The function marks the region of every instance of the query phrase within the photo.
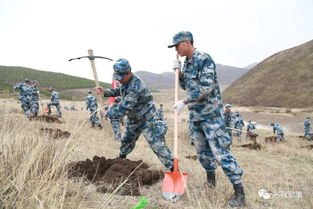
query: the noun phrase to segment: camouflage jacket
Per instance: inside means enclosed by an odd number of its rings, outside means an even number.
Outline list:
[[[181,88],[187,91],[187,96],[184,100],[188,105],[188,107],[190,114],[189,116],[191,121],[199,121],[213,118],[218,117],[223,117],[223,107],[219,85],[217,81],[216,68],[215,64],[211,57],[208,54],[200,52],[196,50],[193,54],[191,60],[186,57],[182,71],[182,76],[180,76],[179,81]]]
[[[31,98],[32,94],[32,90],[31,86],[25,83],[20,83],[16,85],[13,88],[14,92],[15,91],[18,89],[20,93],[20,97],[27,97]]]
[[[59,104],[59,93],[55,91],[54,90],[51,94],[51,100],[52,104]]]
[[[105,97],[109,97],[111,96],[115,97],[120,95],[122,100],[116,107],[117,108],[112,108],[107,112],[107,116],[112,119],[122,118],[123,116],[127,115],[128,119],[132,122],[138,121],[145,118],[148,119],[154,117],[156,112],[156,108],[154,104],[152,95],[151,95],[150,91],[146,86],[142,79],[137,76],[133,74],[129,81],[125,84],[123,84],[116,88],[112,89],[105,89],[104,94]]]
[[[86,98],[86,110],[88,110],[88,109],[92,111],[95,111],[97,108],[98,107],[97,102],[95,96],[91,95],[88,95]]]

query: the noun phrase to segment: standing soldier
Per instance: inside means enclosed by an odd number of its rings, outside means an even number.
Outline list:
[[[164,120],[163,105],[164,104],[160,104],[160,108],[158,110],[157,108],[157,113],[156,114],[158,119],[160,120]]]
[[[51,106],[53,105],[57,108],[58,116],[62,116],[60,103],[59,98],[59,93],[55,91],[53,87],[50,87],[49,90],[51,93],[51,101],[47,104],[48,110],[48,115],[51,115]]]
[[[14,86],[13,89],[14,91],[19,90],[20,94],[19,96],[19,100],[21,103],[21,107],[24,112],[24,114],[28,117],[31,115],[27,115],[31,112],[29,110],[31,106],[31,102],[32,92],[30,84],[31,84],[29,79],[26,78],[24,81],[24,83],[20,83]]]
[[[92,95],[92,91],[90,90],[88,90],[88,96],[86,98],[86,110],[90,109],[90,116],[89,118],[92,125],[90,126],[93,128],[94,128],[96,124],[98,127],[102,129],[103,127],[97,115],[97,109],[98,107],[97,102],[95,96]]]
[[[237,129],[236,131],[236,135],[239,141],[241,141],[241,137],[242,131],[238,131],[241,130],[242,130],[245,125],[242,118],[240,116],[239,112],[236,112],[235,116],[236,116],[234,124],[235,129]]]
[[[32,80],[34,81],[31,81],[31,87],[32,93],[31,106],[30,111],[33,117],[37,117],[38,116],[39,106],[39,92],[37,88],[37,87],[39,84],[40,83],[36,80]]]
[[[310,118],[310,116],[309,118],[308,116],[304,122],[304,137],[309,140],[312,140],[313,132],[312,134],[311,129],[310,124],[311,126]]]
[[[120,123],[121,123],[123,119],[121,118],[117,119],[110,119],[111,124],[114,135],[114,139],[118,140],[116,141],[121,141],[122,136],[121,138]],[[113,110],[119,106],[117,105],[121,102],[121,98],[120,97],[116,97],[113,104],[110,109],[112,108]]]
[[[195,49],[193,45],[193,37],[191,33],[187,31],[183,31],[176,34],[173,38],[173,43],[167,47],[175,47],[177,52],[181,56],[186,56],[182,72],[180,62],[175,60],[173,69],[179,69],[179,83],[182,89],[187,90],[187,97],[177,102],[174,106],[180,114],[185,106],[188,104],[190,124],[194,130],[192,138],[197,152],[197,156],[201,164],[206,169],[208,186],[212,188],[216,187],[215,172],[217,167],[216,162],[221,165],[224,172],[228,177],[233,186],[235,192],[234,197],[227,202],[230,207],[241,207],[246,205],[244,191],[241,178],[243,171],[239,166],[236,159],[232,155],[229,149],[231,143],[231,139],[227,131],[223,115],[223,107],[219,85],[217,81],[216,68],[215,64],[211,57],[206,53],[201,52]]]
[[[256,138],[258,135],[256,129],[256,125],[255,127],[256,123],[255,122],[250,120],[248,123],[247,128],[247,132],[246,137],[250,137],[250,141],[251,139],[254,143],[258,143],[256,142]]]
[[[231,106],[230,104],[226,104],[225,107],[224,118],[227,129],[227,131],[231,139],[232,139],[232,129],[230,128],[234,128],[234,126],[233,115],[231,111]]]
[[[97,87],[97,93],[101,94],[105,97],[115,96],[121,96],[122,100],[114,109],[112,107],[106,114],[109,119],[119,119],[126,115],[128,119],[126,125],[125,130],[121,142],[119,158],[124,158],[132,152],[141,133],[142,133],[153,151],[165,167],[173,170],[173,158],[171,152],[164,142],[164,137],[165,131],[164,122],[156,119],[156,108],[150,91],[139,77],[132,73],[128,60],[124,59],[119,59],[113,66],[114,71],[113,78],[121,83],[120,87],[109,89],[104,89],[100,87]]]
[[[279,126],[281,125],[277,124],[272,123],[270,124],[273,128],[273,133],[275,134],[276,132],[276,136],[275,139],[276,137],[276,142],[280,142],[284,141],[284,134],[283,129]]]

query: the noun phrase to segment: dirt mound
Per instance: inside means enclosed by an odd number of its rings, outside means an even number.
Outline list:
[[[265,137],[265,142],[269,143],[270,142],[275,143],[276,141],[274,136],[269,136],[271,137]]]
[[[187,156],[184,158],[188,159],[197,160],[197,156],[195,155],[193,156]]]
[[[55,116],[42,115],[34,118],[33,119],[33,120],[37,120],[42,121],[49,123],[59,123],[61,124],[62,122],[59,118]]]
[[[84,161],[74,162],[67,165],[69,178],[82,177],[86,178],[89,182],[94,183],[98,186],[97,191],[100,192],[107,192],[112,193],[118,188],[117,194],[124,195],[128,195],[137,196],[141,194],[139,190],[140,186],[147,185],[149,186],[154,184],[164,177],[164,173],[162,171],[152,170],[148,170],[149,166],[141,160],[137,161],[133,161],[126,159],[114,158],[116,159],[106,159],[105,157],[101,157],[95,156],[92,161],[89,158]],[[127,182],[122,185],[121,184],[125,181]]]
[[[308,140],[305,136],[300,136],[297,138],[299,138],[303,139]],[[309,140],[313,140],[313,135],[311,135],[311,139]]]
[[[50,135],[53,139],[66,138],[70,137],[71,133],[67,131],[62,131],[61,129],[45,128],[40,128],[40,132],[41,131]]]
[[[306,146],[301,146],[301,148],[313,149],[313,145],[304,145]]]
[[[248,143],[250,144],[245,144],[240,146],[240,147],[247,148],[255,150],[261,150],[262,146],[261,144],[255,143],[251,144],[253,143]]]

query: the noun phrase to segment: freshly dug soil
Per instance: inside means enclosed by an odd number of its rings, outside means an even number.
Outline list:
[[[40,128],[40,132],[41,131],[45,133],[48,133],[53,139],[57,139],[66,138],[70,137],[71,133],[67,131],[62,131],[61,129],[45,128]]]
[[[139,188],[145,185],[146,186],[150,186],[156,183],[160,180],[164,178],[164,172],[155,170],[148,170],[149,166],[141,160],[137,161],[132,161],[128,159],[114,158],[116,159],[107,159],[104,157],[93,156],[93,160],[87,159],[84,161],[73,162],[67,165],[69,178],[79,177],[83,177],[89,181],[90,183],[94,183],[98,186],[97,191],[100,192],[105,192],[113,193],[114,191],[118,194],[122,195],[126,195],[139,196],[140,194]],[[121,185],[126,179],[126,183],[121,186]],[[115,190],[118,188],[117,192]]]
[[[49,123],[60,123],[61,125],[62,121],[58,118],[59,117],[46,115],[43,115],[36,117],[31,120],[36,120],[43,121]]]

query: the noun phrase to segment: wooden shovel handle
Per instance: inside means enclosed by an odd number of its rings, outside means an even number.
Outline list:
[[[178,115],[177,108],[175,108],[174,113],[174,158],[177,159],[178,159]],[[178,101],[178,87],[179,73],[179,69],[176,69],[175,72],[175,105]],[[177,52],[176,59],[178,62],[179,60],[179,55]]]

